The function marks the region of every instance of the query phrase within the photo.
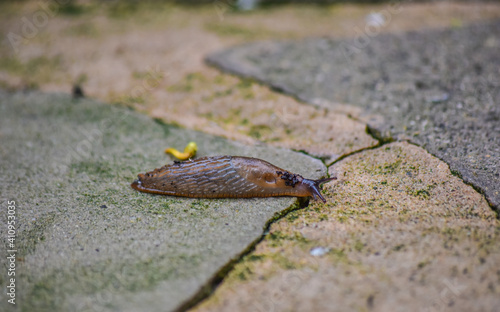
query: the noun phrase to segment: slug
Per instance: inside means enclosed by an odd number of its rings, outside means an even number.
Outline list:
[[[336,177],[317,180],[310,180],[275,166],[264,160],[249,157],[231,156],[216,156],[214,157],[204,157],[184,162],[174,162],[174,164],[164,166],[147,173],[138,175],[138,179],[132,183],[131,187],[139,191],[157,194],[201,198],[239,198],[284,196],[307,197],[311,196],[316,200],[320,198],[323,202],[327,202],[320,193],[321,185],[326,182],[336,179]]]

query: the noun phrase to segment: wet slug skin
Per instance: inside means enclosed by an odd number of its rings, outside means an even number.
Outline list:
[[[249,157],[231,156],[217,156],[213,157],[205,157],[183,162],[176,162],[143,174],[139,174],[137,179],[130,185],[138,191],[158,194],[187,197],[208,198],[239,198],[280,196],[311,197],[327,202],[320,193],[322,184],[335,179],[335,177],[317,180],[310,180],[275,166],[264,160]]]

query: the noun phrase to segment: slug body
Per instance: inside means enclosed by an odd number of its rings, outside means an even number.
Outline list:
[[[184,162],[179,162],[159,168],[145,174],[139,174],[137,179],[130,186],[139,191],[157,194],[188,197],[209,198],[238,198],[279,196],[312,197],[327,202],[320,193],[321,184],[337,178],[330,178],[318,180],[309,180],[275,166],[263,160],[248,157],[230,156],[217,156],[215,157],[204,157]]]

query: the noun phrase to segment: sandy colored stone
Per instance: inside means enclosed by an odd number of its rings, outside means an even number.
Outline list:
[[[349,117],[358,114],[358,110],[348,105],[338,104],[331,109],[320,109],[299,103],[294,99],[273,92],[266,87],[249,80],[240,80],[231,76],[219,74],[211,69],[205,74],[198,73],[189,76],[178,84],[171,87],[172,102],[162,102],[150,110],[150,114],[155,117],[192,128],[246,142],[262,141],[272,145],[305,151],[311,154],[329,159],[335,159],[342,155],[367,147],[377,145],[377,141],[367,134],[365,124]],[[196,112],[195,116],[186,114],[186,110]],[[170,95],[162,91],[165,98]],[[200,90],[194,92],[184,90]]]
[[[448,166],[418,147],[405,143],[392,143],[373,150],[368,150],[349,157],[331,167],[329,172],[339,177],[338,182],[325,185],[325,196],[328,201],[327,206],[313,203],[303,210],[290,213],[283,219],[272,225],[266,238],[240,262],[210,298],[198,306],[194,311],[317,311],[321,310],[338,311],[352,310],[373,311],[493,311],[500,303],[500,248],[497,243],[500,236],[500,225],[483,197],[450,173]],[[310,252],[315,247],[325,247],[328,251],[324,256],[312,256]]]

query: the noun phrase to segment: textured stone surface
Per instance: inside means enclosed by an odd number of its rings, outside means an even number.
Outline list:
[[[37,35],[22,42],[16,53],[7,40],[0,48],[0,87],[18,90],[29,88],[38,88],[43,91],[71,92],[73,84],[77,83],[81,84],[86,95],[110,103],[119,103],[133,106],[165,121],[207,133],[224,136],[243,142],[254,142],[261,141],[278,146],[304,150],[319,155],[340,155],[373,145],[375,141],[365,133],[365,123],[357,119],[364,110],[362,106],[355,107],[347,103],[337,104],[332,108],[330,101],[326,109],[300,103],[286,95],[274,93],[265,86],[250,80],[242,80],[237,77],[225,74],[205,65],[203,61],[204,54],[237,44],[257,40],[294,40],[306,37],[350,38],[354,36],[366,25],[366,16],[372,12],[380,12],[388,7],[387,2],[369,6],[354,4],[323,6],[279,6],[242,14],[213,5],[192,9],[167,3],[138,2],[131,6],[121,2],[114,2],[104,5],[90,1],[76,2],[72,1],[69,10],[61,9],[48,22],[45,26],[37,29]],[[7,154],[8,150],[2,147],[8,137],[1,130],[0,142],[2,177],[0,195],[4,195],[4,187],[15,185],[24,185],[24,189],[31,187],[23,196],[31,204],[30,197],[41,198],[37,194],[41,179],[52,189],[47,189],[48,198],[52,194],[59,195],[66,187],[75,194],[82,189],[97,188],[103,185],[110,185],[108,193],[115,189],[112,197],[126,201],[126,205],[117,207],[118,200],[113,207],[106,203],[106,207],[112,207],[112,212],[107,211],[105,221],[112,226],[106,226],[106,232],[117,232],[112,228],[136,221],[133,216],[140,215],[140,222],[130,224],[131,229],[124,231],[117,248],[125,246],[124,251],[119,254],[125,256],[123,261],[117,261],[115,257],[106,258],[106,262],[98,259],[100,266],[78,266],[83,261],[90,262],[106,250],[101,247],[95,254],[88,251],[82,253],[82,260],[74,265],[58,262],[62,269],[60,275],[50,275],[42,269],[38,270],[43,264],[33,264],[35,260],[54,259],[66,259],[65,253],[73,252],[73,248],[66,248],[69,244],[56,240],[61,245],[58,256],[48,256],[55,249],[47,247],[47,236],[40,236],[40,245],[35,249],[31,243],[26,244],[37,253],[37,258],[29,257],[29,264],[23,267],[24,255],[19,258],[22,270],[29,268],[35,282],[36,292],[32,288],[20,296],[32,296],[39,303],[42,295],[55,302],[61,298],[69,308],[82,306],[82,310],[89,307],[99,311],[103,304],[110,303],[107,307],[123,310],[163,310],[170,306],[164,302],[178,294],[189,297],[194,289],[186,286],[186,293],[176,287],[186,281],[183,276],[177,279],[165,276],[168,268],[167,263],[176,257],[168,257],[172,247],[166,245],[170,241],[181,248],[190,249],[178,238],[187,231],[182,229],[176,236],[171,236],[162,228],[170,226],[168,221],[153,222],[149,215],[157,214],[160,219],[174,220],[192,230],[191,225],[174,218],[174,212],[181,204],[156,197],[152,200],[168,204],[173,211],[163,210],[147,201],[140,207],[135,210],[129,206],[130,202],[123,190],[130,191],[128,187],[129,179],[133,179],[137,173],[171,160],[162,155],[163,146],[171,143],[156,125],[149,122],[136,125],[124,124],[133,131],[144,131],[144,137],[154,136],[145,133],[152,130],[156,133],[154,146],[145,146],[135,137],[126,141],[133,144],[134,156],[119,160],[133,150],[120,150],[117,157],[112,160],[131,167],[120,178],[121,184],[115,186],[114,171],[106,180],[100,175],[100,183],[95,185],[96,175],[88,172],[92,170],[101,171],[109,167],[104,160],[89,163],[88,169],[78,169],[79,175],[71,178],[72,184],[64,182],[55,193],[52,183],[54,177],[47,179],[35,178],[28,165],[16,167],[7,165],[7,161],[17,164],[25,160],[21,152],[41,140],[46,149],[37,147],[38,155],[33,163],[38,175],[42,173],[37,162],[52,146],[49,137],[28,140],[17,147],[15,154]],[[453,263],[456,259],[448,255],[454,251],[458,256],[482,244],[478,263],[469,265],[458,274],[462,268],[458,264],[456,271],[453,266],[449,275],[455,277],[450,279],[438,274],[431,280],[425,279],[427,260],[416,264],[422,270],[417,281],[427,288],[437,290],[433,293],[427,291],[420,301],[430,303],[421,310],[437,311],[474,305],[475,310],[479,310],[478,305],[483,304],[486,311],[491,298],[484,294],[497,294],[497,284],[493,279],[499,274],[491,267],[498,251],[491,247],[498,239],[490,225],[467,236],[470,227],[465,226],[458,235],[447,228],[442,232],[449,236],[434,233],[430,236],[424,236],[412,226],[397,225],[397,220],[389,219],[396,229],[400,229],[399,235],[402,242],[393,245],[398,252],[389,251],[404,259],[406,251],[413,256],[415,249],[411,247],[414,241],[423,240],[429,243],[420,248],[424,250],[433,246],[442,250],[434,252],[430,261],[430,277],[435,275],[435,262],[442,261]],[[294,255],[304,255],[304,259],[311,261],[306,255],[313,247],[316,253],[324,251],[322,244],[314,243],[305,247],[306,252],[302,253],[295,243],[303,238],[294,234],[289,236],[273,232],[273,244],[277,244],[275,259],[279,267],[288,268],[282,276],[280,271],[273,277],[263,280],[270,283],[269,287],[264,286],[257,295],[251,291],[255,299],[248,300],[246,305],[240,305],[241,310],[258,310],[267,311],[279,306],[275,302],[282,300],[291,300],[293,305],[289,310],[293,310],[315,302],[323,303],[320,299],[331,295],[330,290],[337,291],[339,285],[346,285],[338,302],[328,302],[328,307],[318,304],[318,308],[346,310],[349,304],[355,303],[359,310],[368,310],[372,307],[381,309],[381,303],[387,294],[384,289],[388,284],[386,275],[377,275],[375,283],[365,271],[360,272],[358,280],[348,276],[357,272],[350,267],[339,274],[322,274],[336,269],[339,262],[331,255],[336,253],[341,261],[343,256],[339,249],[331,250],[324,257],[328,262],[314,278],[336,281],[324,289],[306,286],[325,285],[323,281],[312,283],[296,274],[297,270],[288,270],[297,264],[287,260],[286,256],[295,261]],[[420,4],[405,1],[400,14],[391,16],[391,21],[382,27],[382,32],[394,32],[401,33],[408,30],[456,27],[475,21],[499,16],[500,5],[496,3],[439,1]],[[43,198],[28,213],[35,223],[26,224],[33,232],[25,231],[28,242],[33,242],[38,233],[53,231],[60,232],[61,228],[69,228],[67,222],[72,222],[79,226],[83,224],[86,228],[74,228],[68,236],[68,240],[84,241],[86,248],[104,241],[107,246],[111,246],[97,226],[88,226],[88,215],[96,211],[94,203],[105,197],[101,192],[87,192],[87,195],[75,195],[75,201],[90,200],[92,194],[97,196],[85,207],[90,207],[87,212],[78,205],[74,205],[65,197],[59,196],[65,201],[57,202],[56,198],[52,202],[57,219],[65,222],[51,223],[50,214],[46,220],[38,216],[38,207],[43,206],[39,215],[44,215],[48,205],[41,202],[48,200]],[[362,234],[362,240],[369,235],[379,238],[381,234],[371,235],[366,224],[348,223],[350,218],[355,218],[354,210],[344,206],[334,208],[333,215],[326,215],[320,205],[313,205],[307,212],[310,216],[294,213],[288,215],[287,222],[306,219],[304,223],[320,219],[327,230],[315,234],[314,238],[331,235],[336,241],[330,244],[335,247],[337,241],[346,245],[345,252],[357,259],[362,253],[354,255],[351,249],[363,249],[355,239],[357,234]],[[0,2],[0,28],[5,36],[10,32],[21,34],[26,18],[31,19],[34,13],[39,12],[40,6],[38,1]],[[344,189],[346,203],[364,205],[356,202],[356,198],[364,198],[360,195],[366,191],[375,198],[381,196],[376,190],[363,188],[356,189],[357,185],[342,184],[338,185]],[[157,256],[142,258],[142,253],[130,251],[139,247],[152,237],[161,242]],[[247,260],[258,261],[260,255],[250,254],[227,280],[231,281],[234,276],[239,279],[248,277]],[[54,295],[52,286],[57,284],[60,289],[66,286],[71,290],[76,283],[84,293],[74,292],[67,300],[59,294]],[[68,143],[70,150],[63,150],[63,154],[54,159],[64,162],[65,156],[75,149],[88,129],[84,128],[82,133],[72,142]],[[413,284],[402,283],[402,288],[391,288],[400,300],[405,291],[414,297]],[[30,175],[25,178],[20,179],[18,184],[2,184],[13,179],[10,175],[4,175],[3,168],[7,168],[18,176]],[[188,233],[185,238],[202,236],[207,232],[212,233],[212,229],[206,230],[209,225],[195,224],[200,233]],[[329,217],[344,220],[344,227],[327,225],[323,222]],[[356,291],[359,286],[368,285],[379,286],[369,289],[369,293],[356,297]],[[461,237],[477,239],[477,245],[473,242],[468,246],[453,242]],[[286,228],[289,224],[296,231],[296,225],[282,222],[278,225],[281,232],[292,233]],[[173,265],[179,265],[179,274],[186,274],[187,260]],[[81,179],[87,179],[82,173],[86,171],[90,182],[82,188],[77,182]],[[364,216],[374,214],[378,217],[383,217],[378,210],[371,211],[362,209]],[[397,307],[405,307],[406,300],[400,304],[394,304],[390,305],[386,310],[393,310]],[[242,286],[240,293],[243,302],[247,300],[246,287]],[[65,282],[62,278],[78,276],[72,285]],[[484,205],[480,197],[476,194],[468,199]],[[375,267],[378,272],[380,267],[385,268],[388,262],[397,260],[394,256],[381,265]],[[25,129],[33,122],[38,122],[37,118],[33,118],[21,126]],[[51,306],[37,305],[37,310],[53,310]],[[146,232],[144,221],[157,228]],[[408,264],[411,270],[416,263],[409,255]],[[421,196],[426,196],[425,189],[419,188],[415,191]],[[4,111],[0,111],[0,118],[4,124],[9,116],[4,117]],[[411,183],[416,182],[411,179],[402,185],[411,189]],[[405,182],[406,172],[395,177]],[[4,219],[0,219],[0,234],[3,234]],[[111,281],[106,286],[90,281]],[[177,128],[169,128],[170,136],[174,132],[180,135]],[[370,241],[370,246],[381,249],[377,242]],[[209,138],[213,137],[195,133],[194,137]],[[302,84],[307,82],[307,76],[298,75],[299,79],[303,79]],[[421,201],[416,207],[427,206],[427,201]],[[116,267],[116,262],[123,264],[119,273]],[[449,194],[463,201],[449,188]],[[408,214],[405,210],[400,210],[402,219]],[[3,291],[0,295],[0,302],[5,303]],[[358,158],[354,158],[364,166],[369,165]],[[391,230],[384,226],[382,236]],[[31,311],[34,306],[27,304],[24,308]],[[149,213],[143,213],[150,205],[153,210]],[[470,207],[471,202],[465,201],[461,205]],[[66,274],[73,268],[79,271],[72,274]],[[374,153],[373,157],[380,157],[386,154]],[[372,175],[362,175],[368,182]],[[309,292],[308,297],[302,297],[300,293]],[[181,147],[184,143],[173,142],[177,147]],[[451,200],[447,199],[442,203],[451,205]],[[43,252],[47,252],[46,258],[38,256]],[[408,277],[401,272],[402,282]],[[251,218],[251,214],[245,214],[241,218]],[[35,186],[26,186],[26,179]],[[473,261],[460,258],[465,264]],[[471,289],[476,289],[474,296],[470,296]],[[135,159],[142,163],[130,165]],[[268,268],[273,269],[273,265],[266,261]],[[290,245],[278,246],[290,240]],[[348,173],[349,179],[355,178],[357,173],[352,176]],[[20,156],[21,160],[14,162],[14,158]],[[190,208],[186,214],[197,211]],[[193,288],[199,283],[193,279]],[[258,279],[255,285],[259,286],[262,280]],[[491,234],[492,242],[485,239]],[[105,145],[109,146],[112,140],[107,140]],[[104,273],[104,278],[100,280],[96,279]],[[461,193],[469,194],[470,188]],[[227,218],[222,212],[218,217]],[[399,198],[402,192],[392,196]],[[80,278],[85,274],[89,275],[86,279]],[[377,259],[376,252],[370,257]],[[397,234],[390,237],[398,240]],[[399,245],[408,242],[405,248]],[[78,186],[77,190],[72,189],[73,185]],[[4,278],[5,274],[0,274],[0,279]],[[297,289],[297,284],[305,286]],[[448,176],[439,175],[445,180]],[[71,126],[79,124],[72,121]],[[28,289],[21,286],[20,291]],[[187,141],[193,137],[184,137]],[[420,153],[410,150],[418,156]],[[423,288],[415,287],[419,292]],[[457,295],[461,300],[454,300]],[[195,200],[194,207],[199,206]],[[141,281],[139,275],[145,276]],[[230,216],[233,211],[227,210]],[[58,138],[62,135],[58,134],[54,138]],[[343,66],[344,60],[338,65]],[[327,265],[331,270],[324,269]],[[115,171],[121,174],[125,171]],[[26,245],[24,237],[22,244]],[[340,281],[335,280],[340,275]],[[293,293],[298,289],[299,294]],[[397,182],[393,187],[397,189]],[[347,186],[355,188],[349,190]],[[3,304],[0,309],[5,310]],[[450,214],[449,219],[455,216]],[[479,278],[482,282],[476,283]],[[232,228],[229,233],[234,233]],[[4,280],[0,280],[3,286]]]
[[[293,42],[267,42],[244,45],[213,54],[207,58],[209,62],[236,74],[253,77],[300,99],[321,107],[329,107],[336,102],[346,102],[362,107],[366,113],[383,115],[382,119],[365,119],[375,135],[383,139],[393,138],[410,139],[445,161],[468,182],[479,188],[496,208],[500,207],[500,61],[500,21],[456,28],[374,36],[366,35],[356,39],[337,40],[329,39],[311,39]]]
[[[330,173],[339,176],[339,182],[325,185],[326,206],[313,203],[305,209],[292,212],[271,226],[267,237],[235,267],[211,298],[197,307],[194,311],[368,311],[495,311],[500,303],[500,272],[498,265],[500,258],[500,224],[484,198],[471,187],[452,175],[447,165],[420,148],[406,143],[393,143],[353,155],[330,167]]]
[[[18,222],[17,257],[17,307],[25,311],[118,310],[122,311],[171,310],[196,293],[221,267],[236,257],[261,235],[266,223],[276,215],[298,203],[294,198],[219,200],[187,199],[139,193],[129,187],[138,173],[150,170],[172,161],[162,151],[168,146],[183,148],[188,141],[195,140],[199,146],[199,155],[245,155],[258,157],[308,177],[318,178],[326,174],[326,169],[321,162],[299,153],[257,145],[249,146],[197,132],[164,125],[137,113],[88,100],[73,100],[67,95],[49,95],[41,93],[10,93],[0,92],[0,134],[2,138],[0,149],[1,195],[3,208],[8,200],[16,200]],[[6,213],[0,216],[2,242],[6,239]],[[4,292],[1,293],[1,311],[8,305]],[[5,285],[6,274],[0,274],[0,284]],[[2,269],[6,267],[6,257],[1,256]]]
[[[156,117],[210,133],[223,136],[244,142],[265,142],[270,145],[305,151],[310,154],[329,160],[333,160],[358,150],[376,145],[379,142],[367,133],[365,123],[348,116],[358,114],[360,109],[350,105],[343,105],[339,103],[327,110],[300,103],[287,95],[277,94],[265,86],[250,80],[244,80],[228,75],[221,74],[212,67],[202,73],[190,74],[178,84],[174,85],[170,89],[172,99],[164,102],[152,109],[151,114]]]

